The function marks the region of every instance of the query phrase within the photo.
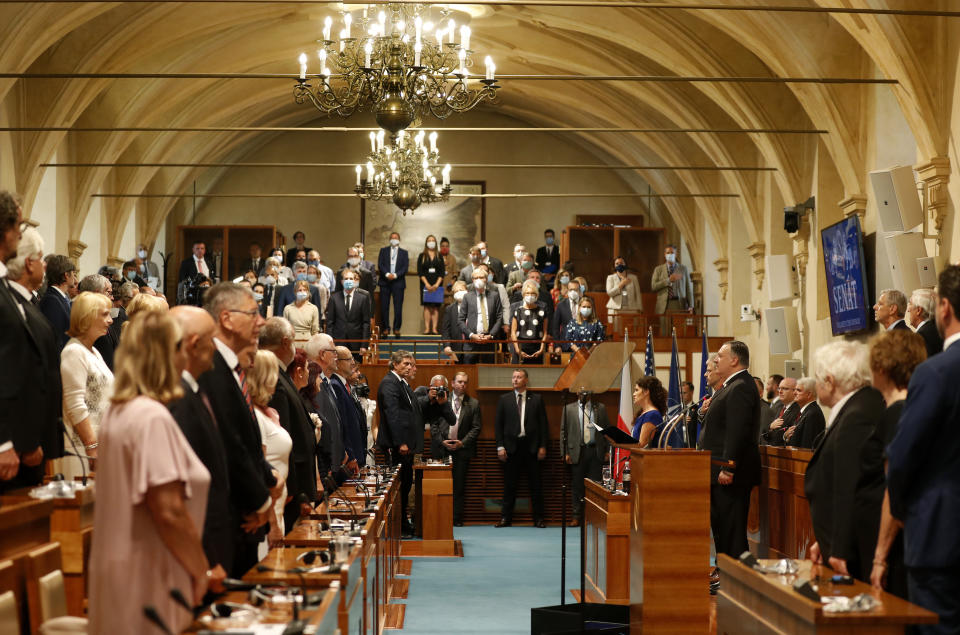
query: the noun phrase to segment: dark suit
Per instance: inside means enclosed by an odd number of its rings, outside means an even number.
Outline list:
[[[122,306],[119,310],[117,317],[113,318],[113,322],[108,328],[107,333],[99,338],[94,342],[94,346],[100,353],[107,366],[112,372],[115,353],[120,343],[120,337],[123,323],[128,319]]]
[[[581,422],[581,409],[585,408],[586,419],[604,428],[609,427],[610,423],[604,404],[597,402],[583,406],[578,400],[565,406],[562,412],[561,426],[565,429],[566,442],[565,455],[570,456],[573,513],[575,518],[583,520],[584,479],[588,478],[598,482],[602,479],[603,462],[608,449],[608,442],[605,436],[594,428],[592,431],[593,441],[588,444],[584,442],[584,431]]]
[[[204,523],[202,529],[202,542],[204,551],[211,566],[219,563],[228,572],[232,571],[239,517],[230,494],[230,479],[226,449],[211,410],[206,407],[202,393],[195,393],[186,381],[181,380],[184,394],[182,398],[169,404],[168,408],[195,453],[210,473],[211,478]]]
[[[480,296],[474,287],[469,290],[459,308],[458,314],[461,331],[465,339],[464,350],[466,354],[465,363],[472,364],[480,362],[493,363],[494,359],[492,354],[496,345],[487,343],[476,343],[470,340],[471,335],[478,333],[479,301]],[[486,288],[483,296],[486,302],[488,328],[486,332],[495,338],[499,337],[503,324],[503,313],[499,293],[491,288]],[[477,353],[486,353],[483,356]]]
[[[896,330],[903,329],[910,330],[910,327],[906,324],[905,320],[901,318],[894,324],[891,330]]]
[[[960,346],[953,344],[941,353],[920,364],[914,371],[909,382],[908,393],[895,437],[887,448],[888,467],[887,480],[892,515],[904,521],[905,563],[908,568],[910,600],[940,614],[940,625],[936,628],[924,628],[922,632],[953,633],[960,631],[960,548],[960,504],[960,472],[957,461],[960,456],[960,439],[954,422],[960,421],[960,392],[955,383],[960,370]]]
[[[704,418],[701,446],[711,452],[711,524],[717,552],[736,558],[748,548],[746,533],[750,494],[752,487],[760,483],[760,462],[758,444],[761,405],[755,384],[749,372],[743,371],[734,375],[714,396]],[[733,483],[721,486],[717,481],[721,468],[733,474]]]
[[[213,368],[199,377],[198,382],[203,392],[208,396],[227,456],[232,504],[238,513],[238,519],[259,510],[270,497],[270,488],[277,483],[263,454],[260,430],[237,382],[232,371],[218,350],[214,353]],[[255,534],[248,534],[236,523],[233,528],[237,539],[231,576],[240,577],[257,562],[257,544],[264,534],[263,528]]]
[[[262,275],[265,265],[266,258],[262,256],[255,260],[252,258],[246,258],[241,262],[235,276],[242,276],[248,271],[254,271],[258,278]]]
[[[924,339],[927,352],[927,357],[929,358],[943,351],[943,340],[940,336],[933,317],[923,323],[916,332]]]
[[[284,369],[280,369],[276,389],[269,405],[277,411],[281,424],[291,437],[292,447],[289,459],[289,470],[287,478],[287,490],[292,499],[285,507],[284,512],[285,527],[289,532],[300,515],[299,510],[300,503],[312,503],[317,499],[316,476],[316,442],[313,424],[293,382]]]
[[[498,259],[492,256],[489,256],[486,263],[487,267],[494,277],[494,281],[502,285],[506,284],[507,279],[503,263]],[[468,284],[469,280],[467,280]]]
[[[359,278],[357,287],[367,292],[370,296],[372,302],[376,286],[372,273],[361,268],[353,271],[358,274]],[[335,273],[335,291],[339,292],[343,290],[342,283],[342,275],[347,265],[345,265]]]
[[[413,478],[412,469],[413,455],[423,451],[424,423],[422,412],[423,401],[414,394],[410,387],[398,377],[395,372],[389,371],[378,386],[377,399],[380,421],[376,445],[387,452],[390,465],[400,465],[401,491],[401,516],[403,524],[407,523],[408,498]],[[400,454],[401,445],[406,445],[409,450],[407,454]]]
[[[862,474],[862,462],[869,438],[873,435],[885,409],[882,394],[868,385],[856,391],[836,414],[832,424],[815,450],[806,470],[804,490],[809,502],[814,533],[825,563],[831,556],[846,560],[849,573],[861,580],[869,580],[876,537],[874,532],[874,544],[858,544],[858,524],[871,521],[856,517],[855,509],[857,484]],[[875,456],[869,460],[882,465],[882,448],[874,447]]]
[[[386,246],[380,250],[378,260],[380,296],[381,322],[381,328],[386,329],[390,328],[389,313],[391,296],[393,300],[394,317],[392,330],[396,333],[400,331],[402,324],[402,311],[405,288],[405,277],[409,267],[409,256],[407,250],[398,247],[394,272],[397,277],[393,280],[387,280],[387,274],[391,272],[390,264],[391,246]]]
[[[527,389],[524,394],[524,417],[521,423],[516,392],[512,390],[500,398],[498,402],[495,423],[495,435],[497,448],[505,448],[507,455],[504,470],[504,486],[501,517],[507,522],[512,522],[519,471],[524,470],[527,474],[531,498],[531,507],[535,524],[544,519],[544,507],[541,486],[540,462],[537,455],[540,448],[546,448],[549,442],[547,418],[542,398]],[[524,436],[520,436],[521,426],[524,432]]]
[[[352,293],[353,297],[349,312],[346,307],[346,297],[344,291],[338,291],[331,295],[327,305],[326,316],[326,332],[337,341],[344,340],[363,340],[363,342],[342,342],[352,351],[359,351],[360,347],[367,348],[366,343],[370,337],[370,331],[372,304],[372,296],[361,289],[354,289]]]
[[[543,273],[546,281],[552,281],[554,276],[558,272],[560,265],[560,254],[558,246],[555,244],[549,247],[545,245],[538,248],[535,258],[536,268]]]
[[[349,389],[339,376],[335,375],[329,380],[335,396],[343,433],[345,450],[350,460],[356,460],[358,465],[363,465],[366,452],[366,418],[361,406],[352,395]]]
[[[476,442],[482,427],[481,411],[479,402],[467,394],[463,395],[458,418],[454,405],[455,394],[451,391],[448,395],[450,409],[453,419],[441,416],[426,419],[431,428],[431,453],[434,458],[442,459],[448,456],[452,456],[453,504],[453,519],[455,523],[463,523],[466,479],[470,461],[476,454]],[[458,450],[449,451],[443,444],[444,440],[450,439],[450,432],[453,425],[457,426],[455,438],[463,444]]]
[[[312,401],[313,409],[322,421],[320,448],[318,455],[318,470],[321,477],[325,476],[329,473],[340,483],[347,479],[342,469],[345,458],[345,437],[335,397],[332,387],[327,389],[328,384],[323,384],[323,376],[320,375],[321,386],[317,393],[313,395]]]
[[[825,429],[825,418],[822,410],[817,401],[812,401],[802,411],[794,424],[795,429],[790,439],[784,443],[788,446],[809,449],[813,449],[818,439]]]
[[[286,260],[285,265],[292,268],[293,265],[296,260],[296,253],[299,251],[304,251],[306,255],[313,249],[307,246],[300,248],[295,245],[286,251]]]
[[[561,297],[553,312],[553,318],[550,324],[550,332],[554,340],[559,340],[563,339],[564,328],[571,320],[575,320],[577,308],[575,308],[571,312],[570,302],[568,298]]]
[[[49,322],[57,338],[58,354],[70,338],[65,332],[69,329],[71,306],[69,299],[62,294],[59,290],[49,286],[40,301],[39,309]]]
[[[294,282],[286,285],[274,288],[274,316],[282,316],[285,308],[288,304],[293,304],[296,300]],[[318,290],[314,285],[310,285],[310,300],[319,310],[322,305]]]
[[[192,255],[184,259],[181,263],[178,275],[178,283],[194,276],[199,273],[194,256]],[[216,276],[214,264],[209,256],[205,256],[204,259],[211,279]]]
[[[445,343],[444,346],[449,346],[454,353],[461,353],[463,350],[463,333],[460,325],[459,316],[460,304],[454,301],[444,308],[441,323],[441,338],[445,340],[459,340]]]
[[[800,412],[800,408],[794,400],[788,406],[781,408],[782,412],[776,412],[774,418],[762,428],[761,435],[761,442],[767,445],[776,446],[782,446],[785,444],[784,437],[784,433],[797,422]],[[782,417],[783,423],[778,429],[770,429],[770,425],[775,420]]]

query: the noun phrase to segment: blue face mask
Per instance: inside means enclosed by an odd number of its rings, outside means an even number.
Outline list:
[[[580,285],[580,291],[581,295],[585,293],[586,293],[586,286],[582,285]]]
[[[554,237],[546,237],[545,242],[547,246],[552,246],[554,243]]]
[[[296,297],[297,301],[305,301],[309,296],[310,295],[306,292],[301,291],[296,293]]]
[[[317,278],[316,274],[307,274],[306,278],[308,282],[312,283],[316,282]]]
[[[261,293],[256,293],[255,291],[254,296],[255,299],[258,303],[263,301],[263,294]]]
[[[315,267],[319,267],[320,262],[317,260],[310,260],[312,261],[308,261],[308,265],[314,266]]]
[[[131,270],[127,272],[127,278],[132,281],[136,276],[137,274],[135,270]]]
[[[494,278],[493,274],[491,273],[492,274],[488,274],[487,280],[489,281],[487,282],[493,282]]]
[[[307,280],[307,274],[305,273],[300,273],[296,274],[296,280],[298,281],[303,280]]]
[[[564,276],[560,278],[560,281],[561,285],[566,286],[569,282],[570,281],[568,276]]]
[[[350,290],[354,289],[356,285],[355,281],[351,279],[345,279],[347,280],[343,280],[342,285],[344,289],[349,291]]]

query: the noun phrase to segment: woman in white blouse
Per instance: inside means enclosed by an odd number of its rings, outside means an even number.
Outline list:
[[[281,479],[285,482],[289,471],[289,458],[292,447],[292,440],[288,432],[281,426],[278,413],[268,405],[274,394],[279,376],[279,361],[275,354],[269,351],[260,350],[256,353],[252,369],[246,374],[246,381],[253,403],[262,439],[264,455],[270,465],[278,471]],[[281,545],[285,534],[284,519],[284,507],[288,501],[286,485],[284,485],[281,495],[274,501],[270,519],[270,529],[266,542],[260,546],[260,558],[265,557],[269,547]]]
[[[310,301],[311,294],[309,281],[305,280],[298,280],[294,285],[295,297],[295,302],[286,306],[283,312],[283,317],[291,323],[295,332],[295,346],[302,347],[314,335],[320,331],[319,308]]]
[[[94,458],[97,456],[99,423],[102,414],[109,404],[114,376],[93,343],[106,333],[113,321],[110,315],[112,304],[106,296],[98,293],[84,292],[77,296],[72,305],[69,331],[70,339],[62,350],[60,367],[63,390],[63,417],[65,425],[65,449]],[[88,473],[94,467],[86,459],[69,456],[60,459],[59,471],[69,480],[81,475],[85,469]]]

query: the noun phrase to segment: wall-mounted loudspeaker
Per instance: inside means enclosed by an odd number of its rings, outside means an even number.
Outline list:
[[[934,288],[937,283],[937,273],[935,263],[933,257],[917,258],[917,268],[921,287]]]
[[[918,232],[897,233],[886,237],[885,242],[893,284],[893,288],[901,290],[909,297],[912,290],[925,286],[921,282],[917,265],[918,259],[927,258],[926,250],[922,234]]]
[[[883,232],[907,231],[923,223],[923,217],[920,198],[917,190],[912,168],[899,166],[884,170],[880,170],[869,172]]]
[[[799,348],[799,332],[796,311],[792,306],[788,307],[768,308],[765,313],[771,355],[790,355]]]
[[[801,360],[792,359],[784,361],[784,369],[783,376],[798,379],[803,376],[803,366]]]
[[[772,255],[767,257],[767,270],[769,298],[772,303],[781,300],[791,300],[800,296],[799,292],[797,273],[792,257],[785,255]]]

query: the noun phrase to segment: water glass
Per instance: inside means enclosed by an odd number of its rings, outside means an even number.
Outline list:
[[[602,478],[604,487],[610,490],[612,483],[612,475],[611,470],[609,466],[604,466],[602,472]]]

